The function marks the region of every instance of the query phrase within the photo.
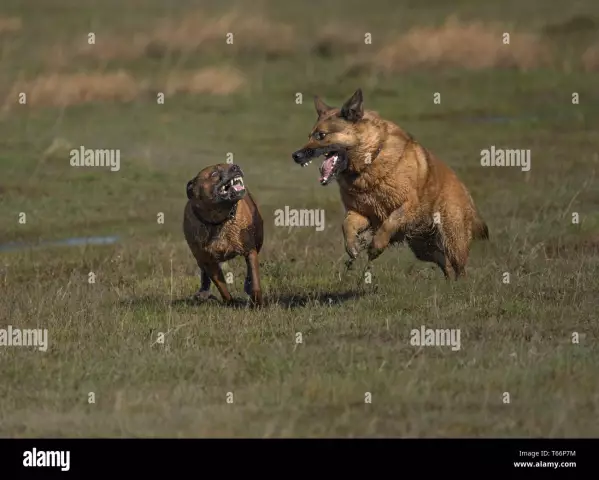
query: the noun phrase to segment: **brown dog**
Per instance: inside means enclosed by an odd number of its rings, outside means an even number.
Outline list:
[[[369,262],[378,257],[389,244],[405,241],[419,260],[436,263],[448,279],[451,267],[456,279],[464,274],[472,239],[488,239],[488,228],[479,215],[469,193],[451,169],[435,157],[409,134],[393,123],[383,119],[375,112],[363,110],[363,93],[359,88],[340,109],[329,107],[316,96],[315,103],[318,119],[305,146],[291,155],[295,161],[305,167],[314,158],[324,154],[325,158],[320,168],[322,185],[328,185],[333,178],[337,179],[346,213],[343,230],[349,266],[359,254],[359,235],[369,230],[373,235],[368,251]]]
[[[244,186],[242,169],[235,164],[220,164],[204,168],[194,179],[188,181],[186,189],[188,201],[185,207],[183,225],[185,237],[201,271],[201,287],[195,295],[200,299],[209,299],[211,281],[215,284],[224,301],[228,303],[234,300],[227,289],[220,263],[241,255],[245,257],[247,266],[247,273],[244,284],[244,291],[249,295],[253,306],[263,305],[259,276],[259,262],[258,257],[263,241],[263,220],[250,193]]]

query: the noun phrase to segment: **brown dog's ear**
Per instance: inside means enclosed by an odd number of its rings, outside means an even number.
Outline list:
[[[363,108],[363,97],[362,90],[359,88],[345,104],[341,107],[341,117],[351,122],[356,122],[362,118],[364,113]]]
[[[314,97],[314,102],[315,108],[319,117],[320,117],[327,112],[333,109],[331,107],[327,105],[317,96]]]
[[[190,180],[187,184],[186,189],[187,198],[190,199],[194,198],[193,197],[193,190],[194,180]]]

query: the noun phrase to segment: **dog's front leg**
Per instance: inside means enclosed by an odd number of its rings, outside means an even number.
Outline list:
[[[370,222],[366,217],[354,211],[349,210],[347,213],[342,226],[346,251],[349,257],[349,259],[346,264],[349,269],[350,266],[357,257],[359,253],[358,236],[359,234],[369,228]]]
[[[211,280],[216,286],[224,302],[231,303],[233,299],[227,288],[224,276],[221,268],[218,262],[211,262],[204,266],[208,275]]]
[[[247,271],[246,278],[244,282],[244,290],[250,297],[252,306],[259,307],[263,305],[262,295],[259,277],[259,265],[258,254],[256,250],[252,250],[246,258]]]
[[[393,236],[398,232],[403,230],[415,219],[414,210],[410,208],[410,204],[404,203],[401,207],[393,211],[377,230],[374,235],[368,249],[368,257],[369,261],[372,261],[378,257],[388,246]]]
[[[194,295],[195,298],[199,300],[208,300],[211,296],[210,291],[211,281],[207,271],[202,265],[199,265],[201,272],[201,283],[200,288]]]

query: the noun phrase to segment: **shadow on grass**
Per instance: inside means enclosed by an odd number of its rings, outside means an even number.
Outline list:
[[[344,292],[317,292],[309,294],[293,293],[278,295],[269,295],[265,297],[264,303],[266,308],[277,306],[287,309],[304,308],[308,306],[332,306],[339,305],[348,301],[364,296],[367,292],[355,290]],[[192,296],[179,298],[171,300],[162,296],[144,296],[122,300],[119,305],[127,307],[150,307],[162,310],[168,309],[169,305],[173,307],[200,307],[204,305],[217,305],[222,308],[243,309],[249,307],[249,302],[247,298],[234,298],[233,302],[228,304],[221,301],[219,297],[213,295],[207,300],[200,300]]]
[[[286,294],[267,297],[266,302],[267,306],[277,305],[288,309],[303,308],[309,305],[335,306],[364,296],[367,292],[356,290],[351,290],[346,292],[318,292],[310,294]]]

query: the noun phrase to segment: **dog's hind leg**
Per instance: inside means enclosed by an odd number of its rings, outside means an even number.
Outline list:
[[[412,237],[407,240],[408,245],[418,260],[434,263],[441,269],[444,275],[445,279],[449,280],[449,275],[451,270],[451,266],[441,246],[437,243],[435,238]]]
[[[447,255],[455,273],[455,280],[467,277],[466,270],[466,265],[469,253],[467,248],[454,248],[448,251]]]
[[[452,228],[452,225],[446,222],[443,226],[443,248],[445,255],[452,267],[455,274],[455,281],[466,276],[466,270],[465,270],[469,254],[469,248],[471,240],[471,235],[469,232],[465,232],[460,228]]]

